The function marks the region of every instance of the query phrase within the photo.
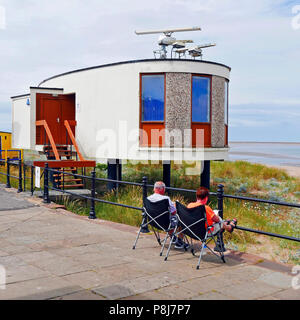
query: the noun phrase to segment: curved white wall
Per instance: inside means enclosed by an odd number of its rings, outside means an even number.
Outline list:
[[[139,96],[140,96],[139,89],[140,73],[177,72],[204,74],[214,75],[228,79],[230,71],[228,67],[222,65],[199,61],[187,60],[151,60],[147,61],[139,61],[127,63],[122,63],[74,72],[52,78],[41,83],[41,87],[56,88],[64,88],[64,94],[72,93],[76,93],[76,118],[77,122],[76,137],[80,147],[86,157],[101,159],[108,158],[128,158],[121,152],[115,151],[113,145],[104,153],[103,141],[96,141],[102,138],[99,130],[110,130],[115,133],[118,140],[120,135],[122,148],[125,153],[125,150],[135,150],[137,154],[136,159],[143,159],[147,158],[145,151],[141,151],[137,144],[132,141],[126,144],[124,137],[125,131],[120,130],[120,120],[123,128],[127,127],[128,134],[133,130],[137,131],[139,128],[139,111],[140,107]],[[226,158],[227,148],[220,148],[219,151],[215,149],[202,157],[207,159],[222,159]],[[152,155],[156,160],[164,158],[169,161],[169,154],[162,155],[158,150],[156,155]],[[113,140],[105,139],[108,146],[111,145]],[[173,150],[172,154],[180,151]]]

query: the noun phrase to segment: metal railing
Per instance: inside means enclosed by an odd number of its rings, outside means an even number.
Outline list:
[[[0,166],[4,167],[5,171],[4,173],[0,171],[0,175],[5,176],[6,176],[6,188],[11,188],[11,178],[18,180],[18,191],[19,193],[25,191],[26,191],[26,181],[30,180],[30,191],[32,196],[34,193],[34,182],[33,184],[34,178],[34,166],[32,165],[27,165],[20,160],[13,160],[9,158],[5,159],[7,160],[0,160]],[[11,174],[11,169],[12,167],[16,167],[18,172],[17,175],[18,176]],[[27,176],[27,172],[29,168],[30,172],[30,176]]]
[[[148,183],[147,177],[143,177],[142,183],[119,180],[103,178],[97,178],[96,175],[95,169],[92,171],[90,176],[76,173],[71,173],[49,168],[46,162],[43,174],[44,175],[43,192],[43,203],[50,203],[50,195],[49,191],[52,190],[85,199],[90,201],[90,206],[89,219],[96,219],[95,204],[96,202],[123,207],[135,210],[143,211],[143,208],[111,201],[101,199],[96,197],[96,182],[112,182],[118,185],[122,184],[136,186],[142,188],[142,194],[143,200],[148,194],[148,189],[154,187],[154,185]],[[62,174],[89,180],[91,181],[90,195],[89,196],[73,192],[69,190],[61,189],[50,186],[49,179],[49,172]],[[217,192],[210,192],[210,195],[217,197],[217,207],[219,212],[219,216],[223,219],[223,209],[224,199],[234,199],[242,201],[247,201],[272,205],[284,206],[292,208],[296,208],[300,209],[300,204],[285,202],[274,201],[263,199],[248,197],[224,194],[224,186],[220,183],[218,186]],[[237,225],[236,229],[243,231],[265,235],[293,241],[300,242],[300,238],[293,237],[249,228]],[[1,175],[6,175],[7,179],[6,187],[10,188],[10,177],[20,180],[18,186],[18,192],[23,192],[22,183],[22,164],[20,160],[17,164],[19,171],[19,176],[11,176],[10,171],[11,161],[7,159],[6,173],[0,173]],[[171,187],[167,187],[166,189],[171,191],[191,193],[195,194],[196,190]],[[29,178],[24,176],[24,179],[31,179],[31,193],[33,196],[34,190],[33,182],[34,172],[34,166],[30,165],[31,170],[31,174]],[[219,241],[223,241],[222,237]]]
[[[17,149],[0,149],[0,160],[6,160],[8,157],[11,160],[23,160],[23,150]]]

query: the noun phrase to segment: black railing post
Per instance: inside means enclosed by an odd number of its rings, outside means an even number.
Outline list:
[[[23,167],[23,190],[25,193],[26,189],[26,166],[24,162]]]
[[[219,215],[223,220],[223,204],[224,196],[223,198],[224,194],[224,186],[221,184],[218,185],[217,193],[218,207],[218,211]]]
[[[222,220],[223,218],[223,210],[224,192],[224,186],[221,184],[218,185],[217,194],[218,210],[219,216]],[[223,233],[220,233],[218,237],[217,244],[214,250],[218,252],[224,252],[226,251],[223,240]]]
[[[6,188],[11,188],[10,179],[10,159],[8,156],[7,161],[7,174],[6,172],[7,176],[7,179]]]
[[[34,173],[34,168],[32,164],[31,167],[31,196],[33,196],[34,190],[34,185],[33,181]]]
[[[96,219],[95,208],[95,190],[95,185],[96,179],[95,181],[96,175],[95,169],[94,169],[91,174],[92,179],[91,192],[91,205],[90,210],[89,219]]]
[[[22,186],[22,160],[19,160],[18,164],[19,172],[19,177],[18,190],[17,192],[19,193],[23,191]]]
[[[144,205],[144,201],[147,197],[147,186],[148,180],[146,176],[144,176],[142,180],[143,188],[142,186],[143,190],[143,207]],[[150,232],[147,224],[146,226],[142,226],[141,231],[143,233],[148,233]],[[143,215],[145,219],[143,219],[143,220],[146,224],[148,220],[147,217],[143,211]]]
[[[46,203],[50,203],[49,192],[49,178],[48,163],[45,163],[44,174],[44,189],[43,202]]]
[[[147,186],[148,180],[146,176],[144,176],[142,180],[143,188],[143,201],[144,203],[144,199],[147,198]]]

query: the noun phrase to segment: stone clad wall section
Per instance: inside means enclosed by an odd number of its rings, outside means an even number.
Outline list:
[[[188,134],[184,139],[184,129],[191,129],[191,73],[166,73],[166,103],[165,128],[172,132],[173,129],[177,129],[177,132],[182,135],[182,143],[176,138],[177,143],[174,144],[174,137],[171,136],[170,143],[168,143],[168,139],[166,139],[166,146],[182,147],[185,138],[189,143],[186,147],[191,147],[191,138]]]
[[[212,111],[211,120],[211,143],[212,147],[224,147],[225,143],[225,137],[224,114],[225,92],[225,79],[221,77],[217,76],[212,76],[212,100],[211,113]]]

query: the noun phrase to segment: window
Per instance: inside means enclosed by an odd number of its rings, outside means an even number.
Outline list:
[[[225,94],[224,105],[224,119],[225,125],[228,125],[228,82],[229,81],[225,80],[224,87]]]
[[[156,75],[142,75],[142,121],[164,121],[164,75],[158,74]]]
[[[193,76],[192,79],[192,122],[196,122],[209,123],[210,121],[210,78],[201,76]]]

